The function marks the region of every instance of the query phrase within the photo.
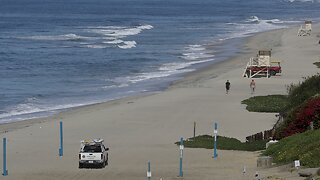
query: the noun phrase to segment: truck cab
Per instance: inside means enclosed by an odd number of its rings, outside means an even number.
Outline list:
[[[104,140],[102,139],[94,139],[92,140],[85,140],[81,141],[81,145],[79,155],[79,168],[89,167],[104,168],[107,164],[108,166],[108,154],[109,148],[105,147],[105,145],[103,143]]]
[[[269,70],[271,76],[275,76],[277,74],[282,72],[281,66],[280,65],[280,61],[272,61],[270,62],[271,66]]]

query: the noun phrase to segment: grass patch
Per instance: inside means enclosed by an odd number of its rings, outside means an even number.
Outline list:
[[[320,62],[314,62],[313,64],[317,66],[319,69],[320,67]]]
[[[288,99],[286,95],[269,95],[267,96],[258,96],[252,97],[248,99],[242,101],[241,103],[247,105],[246,109],[251,112],[272,112],[274,113],[279,112],[283,112],[286,108],[288,105]]]
[[[217,149],[224,150],[231,150],[252,151],[256,151],[265,149],[265,145],[267,141],[258,141],[250,143],[248,142],[242,142],[237,139],[222,136],[218,136],[217,139]],[[214,148],[213,143],[214,141],[212,136],[208,135],[201,135],[194,138],[190,138],[186,140],[183,141],[185,147],[188,148],[199,148],[212,149]],[[179,142],[174,143],[178,145],[181,143]]]
[[[299,160],[303,166],[310,167],[320,167],[320,129],[312,131],[308,131],[285,138],[281,140],[277,143],[270,146],[267,150],[263,152],[264,155],[268,155],[273,157],[274,162],[279,163],[291,163],[295,160]]]

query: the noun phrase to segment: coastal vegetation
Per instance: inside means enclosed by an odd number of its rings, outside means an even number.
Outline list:
[[[252,142],[242,142],[239,140],[235,138],[226,137],[222,136],[217,136],[217,149],[224,150],[231,150],[252,151],[256,151],[265,149],[265,147],[266,141],[264,140]],[[214,137],[209,135],[199,135],[201,136],[197,136],[194,138],[190,138],[186,140],[183,141],[184,146],[190,148],[198,148],[213,149],[214,147]],[[181,143],[179,142],[174,143],[178,145]]]
[[[291,163],[295,160],[300,160],[301,164],[306,167],[320,167],[320,129],[317,130],[309,131],[303,132],[305,133],[296,134],[286,138],[284,138],[277,143],[270,146],[267,150],[263,152],[263,156],[264,155],[272,156],[274,162],[282,164]]]
[[[313,64],[317,66],[319,69],[320,67],[320,62],[314,62]]]
[[[290,136],[294,134],[305,132],[311,128],[318,129],[320,128],[320,96],[316,95],[305,102],[289,111],[287,116],[285,119],[285,121],[280,124],[276,129],[276,133],[275,135],[277,139],[279,139]]]
[[[248,99],[242,101],[241,103],[247,105],[246,109],[251,112],[270,112],[275,113],[284,111],[285,109],[288,105],[288,97],[285,95],[268,95],[266,96],[255,96]]]
[[[304,81],[298,84],[292,84],[287,87],[288,91],[288,95],[279,95],[257,96],[241,101],[242,103],[247,105],[247,110],[255,112],[281,112],[284,119],[274,126],[275,134],[275,138],[280,140],[279,142],[270,146],[267,150],[263,151],[263,155],[272,156],[275,162],[281,164],[290,163],[298,159],[300,160],[302,165],[306,167],[320,167],[320,161],[320,95],[317,93],[320,92],[320,75],[318,74],[304,79]],[[223,136],[217,136],[217,149],[226,150],[257,151],[265,149],[266,140],[261,140],[250,142],[242,142],[237,139]],[[214,149],[214,137],[209,135],[202,135],[187,139],[183,142],[185,147],[192,148],[199,148]],[[176,142],[178,146],[181,142]]]
[[[289,86],[288,87],[288,95],[289,105],[288,109],[291,108],[296,107],[300,105],[310,98],[316,95],[320,92],[320,74],[315,74],[317,75],[312,75],[314,76],[303,78],[305,79],[302,83],[298,83],[297,85],[292,84]]]
[[[275,133],[275,138],[280,140],[279,142],[270,146],[263,154],[264,155],[272,156],[274,158],[274,162],[281,164],[290,163],[298,159],[300,160],[302,165],[306,167],[320,167],[320,107],[320,74],[317,74],[310,77],[304,78],[304,81],[297,84],[292,84],[287,87],[288,95],[279,95],[257,96],[241,101],[242,103],[247,105],[246,110],[254,112],[266,112],[281,113],[283,120],[278,122],[274,127]],[[236,139],[222,136],[217,136],[217,149],[228,150],[257,151],[265,149],[266,140],[262,140],[251,142],[242,142]],[[190,138],[184,141],[185,147],[194,148],[200,148],[213,149],[213,137],[209,135],[202,135],[194,138]],[[175,143],[179,145],[179,141]]]
[[[303,79],[305,80],[297,84],[292,84],[287,87],[288,92],[288,96],[275,95],[256,97],[241,101],[249,106],[246,108],[251,111],[259,112],[278,112],[282,114],[283,120],[278,122],[274,127],[275,133],[274,138],[281,140],[277,143],[271,146],[262,154],[265,155],[272,156],[275,162],[280,164],[291,163],[295,160],[300,160],[302,165],[306,167],[319,167],[320,165],[320,108],[320,75],[318,74]],[[279,109],[273,111],[269,109],[277,109],[272,107],[273,105]],[[251,107],[256,106],[258,107]]]
[[[247,104],[247,110],[255,112],[277,112],[281,113],[284,120],[275,125],[275,137],[279,139],[290,136],[297,133],[301,133],[308,130],[311,123],[315,129],[318,129],[320,125],[320,95],[318,94],[320,91],[320,73],[309,77],[304,78],[304,81],[297,84],[292,84],[287,87],[288,95],[278,95],[258,96],[247,99],[242,101],[243,104]]]

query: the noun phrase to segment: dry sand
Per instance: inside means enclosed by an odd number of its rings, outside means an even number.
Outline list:
[[[216,160],[212,159],[212,150],[198,149],[185,149],[183,166],[184,178],[178,178],[179,170],[179,148],[173,143],[182,137],[187,138],[193,136],[193,121],[197,122],[197,134],[212,134],[214,121],[219,123],[219,135],[234,137],[244,141],[246,136],[271,128],[277,120],[274,113],[252,113],[245,110],[245,106],[240,103],[244,99],[251,97],[249,85],[250,79],[242,77],[243,69],[250,56],[254,56],[259,49],[273,49],[273,57],[282,61],[283,72],[281,76],[255,79],[257,86],[255,95],[286,94],[286,85],[302,81],[304,77],[315,74],[320,71],[312,63],[318,61],[320,57],[319,32],[319,24],[314,29],[311,37],[297,37],[297,28],[277,30],[256,35],[250,38],[244,46],[244,53],[227,61],[221,62],[197,72],[192,73],[182,80],[174,84],[166,91],[142,97],[132,97],[110,102],[79,108],[62,113],[49,118],[2,125],[0,126],[1,136],[8,138],[8,165],[9,175],[0,179],[17,180],[23,179],[32,180],[75,179],[79,180],[84,179],[136,180],[146,179],[147,162],[151,160],[152,179],[184,179],[188,180],[225,179],[254,179],[254,175],[257,170],[262,176],[275,175],[289,179],[299,179],[295,173],[290,173],[279,168],[265,169],[256,169],[256,160],[259,152],[218,151],[219,156]],[[78,169],[78,153],[81,139],[102,137],[110,148],[109,157],[109,166],[103,169]],[[59,119],[64,121],[64,154],[63,158],[58,158],[59,138]],[[231,83],[231,89],[229,94],[225,93],[225,82],[227,78]],[[246,169],[246,174],[242,173],[244,165]]]

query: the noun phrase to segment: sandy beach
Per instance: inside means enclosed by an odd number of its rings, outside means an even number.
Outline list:
[[[21,179],[31,180],[75,179],[79,180],[86,179],[134,180],[146,179],[147,161],[151,161],[152,179],[161,179],[165,180],[176,179],[196,180],[217,179],[253,179],[257,170],[262,176],[273,175],[290,179],[299,179],[295,173],[290,173],[279,168],[265,169],[256,169],[256,162],[259,152],[218,151],[219,156],[216,160],[212,158],[212,150],[198,149],[185,149],[183,167],[184,177],[179,179],[179,148],[173,143],[179,141],[180,137],[188,138],[193,135],[193,123],[197,122],[196,134],[213,134],[213,123],[217,122],[219,126],[219,135],[234,137],[244,141],[246,136],[271,128],[277,119],[274,113],[253,113],[247,111],[241,101],[255,95],[286,94],[286,85],[300,82],[307,76],[316,74],[320,71],[313,63],[320,60],[320,47],[318,43],[320,39],[320,25],[314,25],[311,36],[297,37],[298,27],[261,33],[249,38],[247,43],[243,45],[243,53],[226,61],[221,62],[188,75],[183,79],[175,83],[163,92],[140,97],[132,97],[105,103],[83,107],[61,113],[49,118],[0,125],[1,138],[6,137],[8,141],[8,154],[7,158],[9,175],[0,179],[16,180]],[[257,87],[255,94],[251,95],[249,85],[251,79],[242,77],[243,70],[250,57],[255,55],[259,49],[272,49],[272,59],[281,60],[283,74],[269,78],[259,78],[255,79]],[[78,156],[80,140],[90,138],[103,138],[110,148],[109,157],[109,165],[103,169],[78,169]],[[64,122],[64,156],[60,159],[58,155],[59,143],[59,120]],[[231,82],[231,88],[229,94],[225,93],[225,83],[227,79]],[[242,173],[244,165],[247,171],[246,175]]]

